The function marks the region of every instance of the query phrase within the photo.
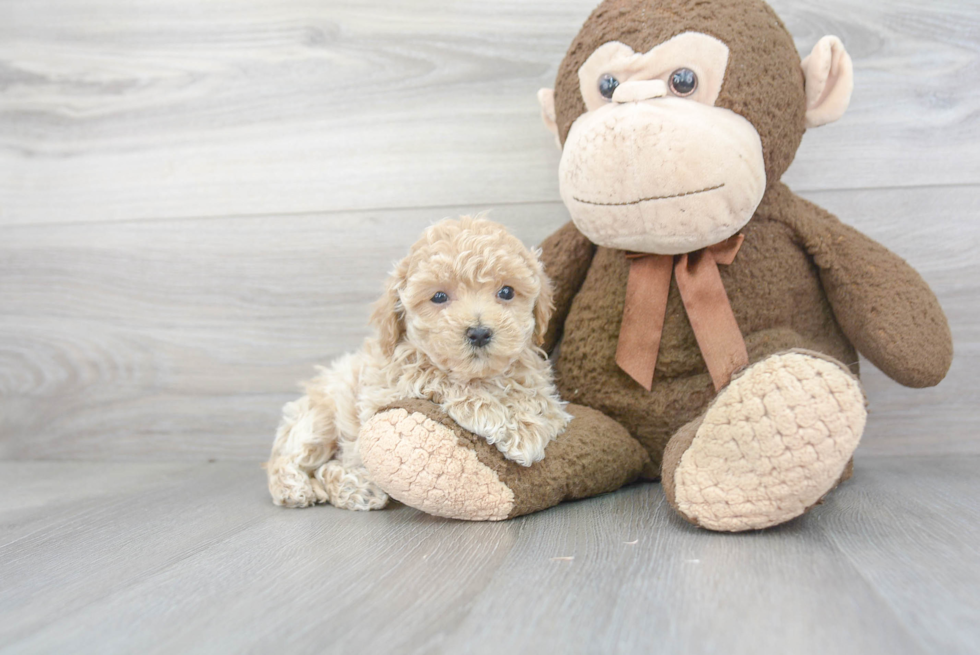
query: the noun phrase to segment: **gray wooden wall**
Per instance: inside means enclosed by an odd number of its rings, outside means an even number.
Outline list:
[[[597,0],[411,1],[369,0],[1,0],[0,5],[0,459],[263,459],[283,404],[315,365],[357,346],[367,332],[366,315],[389,266],[428,223],[443,217],[486,210],[532,244],[568,220],[557,191],[558,150],[540,122],[534,92],[551,84],[567,45]],[[850,110],[840,122],[807,135],[786,181],[796,190],[889,246],[917,267],[939,295],[952,325],[958,354],[949,377],[938,389],[904,390],[867,365],[865,379],[873,411],[863,453],[980,453],[973,421],[980,401],[980,147],[980,13],[967,2],[924,0],[773,1],[804,53],[826,32],[841,36],[855,60],[857,86]]]

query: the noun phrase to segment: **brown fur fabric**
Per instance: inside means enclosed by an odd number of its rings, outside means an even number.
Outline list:
[[[502,457],[498,450],[483,439],[461,428],[436,405],[426,400],[405,400],[385,409],[401,408],[420,413],[450,429],[456,434],[459,445],[475,451],[479,460],[496,473],[499,478],[514,494],[514,507],[508,519],[551,507],[563,501],[585,498],[613,491],[637,479],[649,462],[647,454],[626,430],[599,412],[582,406],[570,405],[565,409],[575,417],[563,434],[548,446],[545,459],[529,467],[523,467]]]
[[[852,342],[862,344],[862,352],[877,366],[897,381],[914,386],[938,383],[948,370],[952,355],[951,336],[940,306],[922,278],[899,257],[778,184],[771,188],[743,234],[747,237],[733,264],[719,269],[735,315],[744,336],[751,363],[782,350],[802,348],[824,353],[858,371],[858,359]],[[622,251],[598,248],[580,290],[570,305],[567,316],[556,315],[553,320],[563,324],[564,337],[555,363],[559,390],[566,400],[595,408],[621,423],[645,446],[652,459],[643,475],[657,479],[666,442],[680,427],[699,417],[716,394],[686,315],[675,282],[671,284],[661,346],[651,393],[639,386],[614,363],[629,266]],[[550,237],[544,246],[546,271],[552,275],[551,257],[564,257]],[[560,232],[564,248],[580,252],[583,246],[568,237],[568,224]]]
[[[779,197],[785,208],[782,219],[800,235],[801,245],[819,268],[822,285],[843,331],[858,350],[887,375],[901,384],[916,388],[934,386],[943,379],[951,364],[953,355],[952,336],[944,313],[935,296],[918,273],[899,257],[819,207],[794,195],[781,185]]]
[[[719,270],[752,362],[786,349],[803,348],[827,354],[859,372],[855,345],[877,366],[900,383],[912,386],[936,385],[944,376],[952,359],[952,339],[943,311],[925,282],[903,260],[823,210],[794,195],[779,179],[792,161],[803,135],[806,105],[803,74],[793,40],[776,14],[762,0],[606,0],[594,11],[572,43],[557,75],[555,102],[560,139],[563,143],[573,122],[586,110],[579,90],[578,69],[598,46],[615,39],[641,53],[685,31],[703,32],[724,41],[731,50],[724,83],[716,104],[742,115],[757,128],[763,145],[768,190],[750,223],[741,231],[747,238],[733,264]],[[699,417],[716,394],[673,280],[651,393],[643,389],[616,366],[615,355],[622,317],[629,265],[622,251],[597,248],[569,223],[542,244],[546,272],[562,292],[544,344],[550,348],[564,335],[555,361],[559,390],[565,399],[597,409],[621,423],[644,445],[652,458],[643,475],[659,478],[665,445],[678,428]]]
[[[578,292],[590,267],[596,248],[590,241],[582,236],[572,223],[568,223],[553,234],[541,245],[542,253],[542,261],[548,261],[551,268],[549,274],[553,276],[553,292],[554,312],[564,316],[568,314],[573,299]],[[561,321],[551,321],[545,333],[542,346],[545,351],[551,351],[558,341],[561,335],[560,331],[563,326]]]
[[[661,42],[688,31],[699,32],[713,36],[729,45],[730,55],[723,88],[715,104],[740,114],[755,126],[761,136],[769,185],[776,183],[793,161],[805,129],[805,91],[799,56],[792,38],[777,15],[762,0],[742,0],[738,2],[695,0],[606,0],[594,11],[572,43],[559,69],[555,90],[555,105],[560,139],[563,144],[572,123],[586,110],[579,89],[577,71],[596,48],[609,41],[619,41],[639,52],[646,52]]]

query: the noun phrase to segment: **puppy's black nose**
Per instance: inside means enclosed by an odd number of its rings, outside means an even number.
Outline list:
[[[466,332],[466,337],[472,346],[479,348],[485,347],[490,341],[492,337],[492,331],[488,328],[480,326],[478,327],[469,327]]]

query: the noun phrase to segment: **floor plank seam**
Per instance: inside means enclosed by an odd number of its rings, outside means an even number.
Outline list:
[[[188,221],[204,221],[238,219],[248,220],[304,218],[351,214],[369,214],[377,212],[457,210],[468,206],[473,213],[490,212],[499,207],[548,206],[564,209],[564,202],[560,199],[531,199],[512,201],[464,201],[456,203],[428,205],[384,206],[337,208],[314,210],[290,211],[281,213],[265,212],[250,214],[229,213],[223,214],[183,216],[45,222],[0,222],[0,229],[12,229],[38,227],[98,226],[113,225],[163,223],[176,223]],[[980,183],[954,183],[947,184],[932,184],[856,187],[812,188],[800,186],[792,186],[794,193],[805,194],[878,192],[913,190],[969,189],[980,187]]]

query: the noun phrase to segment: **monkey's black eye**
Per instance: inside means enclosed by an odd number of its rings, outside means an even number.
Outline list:
[[[448,301],[448,295],[444,292],[440,291],[435,293],[431,299],[431,303],[432,302],[436,304],[440,304],[444,303]]]
[[[670,87],[672,92],[679,96],[689,96],[697,89],[697,75],[691,70],[684,67],[673,72],[670,78]]]
[[[605,74],[600,77],[598,85],[599,91],[602,96],[607,99],[611,99],[616,89],[620,83],[615,77],[609,74]]]
[[[497,296],[499,299],[507,301],[513,299],[515,294],[514,289],[508,286],[504,286],[498,291]]]

